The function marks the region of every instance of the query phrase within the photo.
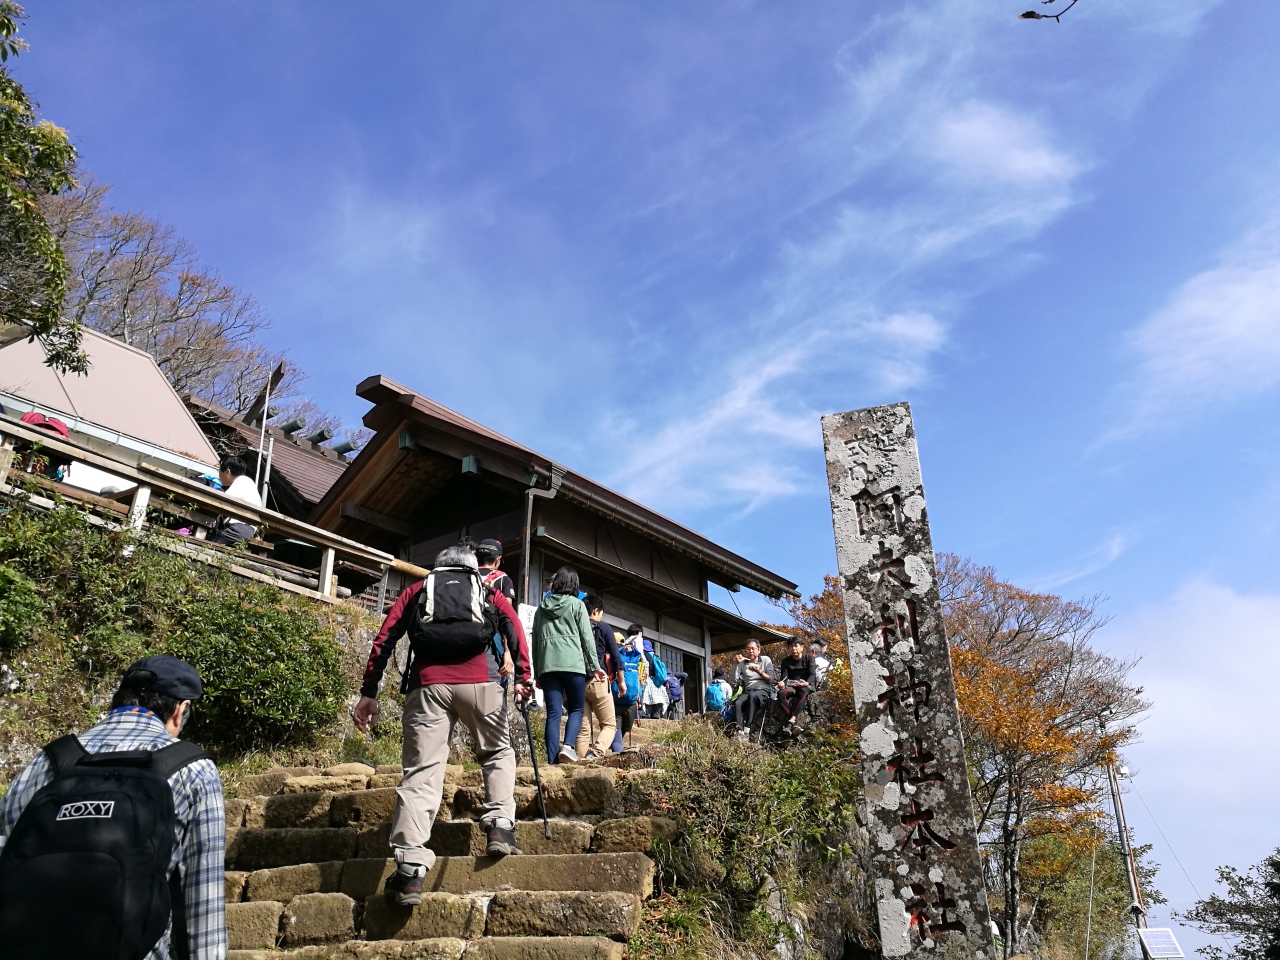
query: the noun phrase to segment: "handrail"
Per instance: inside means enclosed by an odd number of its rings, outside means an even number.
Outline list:
[[[222,495],[208,487],[143,461],[131,463],[12,419],[0,414],[0,435],[9,434],[142,485],[162,493],[172,493],[216,515],[220,514],[334,551],[340,555],[399,569],[402,562],[392,555],[268,509],[255,507]]]

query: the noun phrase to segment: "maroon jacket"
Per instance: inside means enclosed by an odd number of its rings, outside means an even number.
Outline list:
[[[379,684],[398,642],[408,630],[413,618],[413,607],[425,581],[419,581],[402,592],[391,608],[372,646],[361,686],[361,696],[377,698]],[[459,684],[497,681],[499,665],[490,648],[463,663],[440,664],[430,662],[429,656],[411,660],[411,668],[416,667],[416,675],[409,678],[409,689],[430,684]],[[517,682],[529,682],[532,675],[530,658],[523,628],[513,607],[500,590],[490,589],[489,598],[498,611],[497,627],[512,654]]]

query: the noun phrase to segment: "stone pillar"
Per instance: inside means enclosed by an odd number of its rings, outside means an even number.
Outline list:
[[[937,956],[991,960],[995,957],[947,640],[945,633],[910,405],[903,403],[826,416],[822,423],[862,762],[874,884],[883,954],[886,958]]]

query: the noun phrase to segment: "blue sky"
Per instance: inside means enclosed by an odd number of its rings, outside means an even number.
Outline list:
[[[322,403],[355,421],[364,411],[353,384],[382,372],[671,515],[814,590],[834,563],[818,418],[822,413],[908,398],[915,412],[936,546],[970,556],[1023,585],[1108,598],[1104,647],[1143,658],[1136,674],[1157,704],[1129,758],[1136,784],[1203,895],[1218,863],[1250,864],[1280,844],[1271,813],[1280,783],[1267,740],[1278,713],[1270,679],[1279,663],[1277,391],[1280,377],[1280,7],[1229,0],[1083,0],[1062,24],[1016,20],[1028,0],[768,4],[574,4],[74,3],[32,3],[27,52],[14,68],[49,117],[70,130],[94,176],[113,185],[112,202],[168,220],[232,281],[259,298],[273,322],[269,342],[292,352]],[[1196,897],[1136,796],[1132,824],[1164,867],[1160,884],[1178,907]]]

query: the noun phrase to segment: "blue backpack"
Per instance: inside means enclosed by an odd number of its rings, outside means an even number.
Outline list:
[[[707,686],[706,695],[706,705],[708,710],[713,710],[718,711],[723,709],[725,705],[725,700],[722,684],[716,680]]]
[[[619,654],[621,662],[621,669],[624,674],[625,688],[620,690],[616,682],[612,686],[615,699],[624,707],[628,707],[636,703],[640,696],[639,666],[642,654],[634,650],[629,652],[625,649],[620,649]]]
[[[665,664],[661,657],[655,653],[649,655],[648,660],[650,667],[653,680],[655,686],[661,686],[665,684],[667,680],[667,669]]]

